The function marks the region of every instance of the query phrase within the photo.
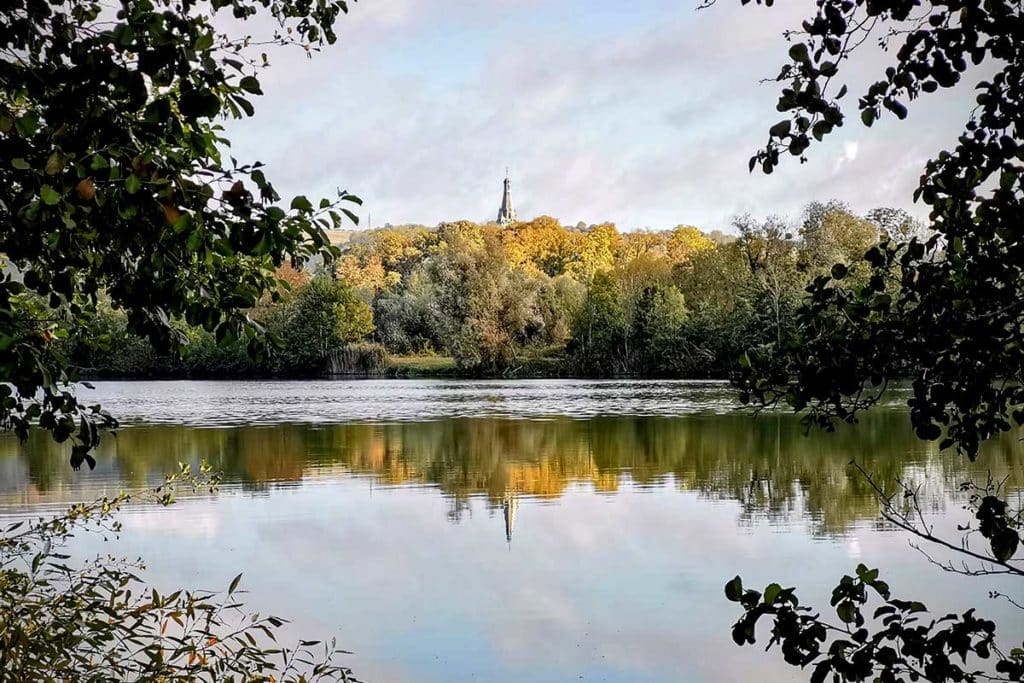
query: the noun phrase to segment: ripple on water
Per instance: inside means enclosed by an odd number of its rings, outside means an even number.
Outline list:
[[[79,396],[87,402],[98,401],[125,423],[169,423],[202,426],[224,426],[289,422],[334,423],[357,421],[419,421],[458,417],[503,417],[540,419],[555,416],[586,418],[602,415],[668,416],[700,413],[719,414],[737,409],[734,391],[724,382],[705,381],[563,380],[359,380],[351,381],[275,381],[97,382],[95,390],[79,388]]]

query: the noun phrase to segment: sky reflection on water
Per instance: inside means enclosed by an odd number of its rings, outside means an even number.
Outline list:
[[[728,628],[737,613],[721,594],[724,581],[740,572],[751,585],[778,580],[823,607],[834,582],[861,562],[880,566],[895,590],[940,610],[978,606],[1019,642],[1024,627],[1017,612],[985,597],[992,584],[946,576],[907,547],[906,538],[878,525],[872,497],[847,463],[855,456],[885,479],[904,475],[924,484],[934,521],[947,526],[959,510],[957,483],[990,469],[1021,489],[1021,448],[1013,434],[991,444],[976,466],[914,440],[899,409],[880,411],[856,429],[804,437],[799,423],[787,416],[751,417],[732,412],[728,389],[711,383],[396,383],[388,382],[312,383],[305,401],[301,383],[112,383],[98,387],[105,404],[134,423],[102,447],[96,472],[71,473],[64,450],[40,438],[23,445],[0,439],[0,515],[34,514],[66,501],[159,481],[177,462],[207,460],[227,475],[220,494],[186,499],[170,509],[136,507],[125,516],[123,538],[112,544],[85,537],[75,551],[142,555],[158,585],[224,586],[241,570],[254,607],[294,618],[297,635],[338,634],[358,674],[368,681],[713,681],[798,679],[775,655],[732,645]]]

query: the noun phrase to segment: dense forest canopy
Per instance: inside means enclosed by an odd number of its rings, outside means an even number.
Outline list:
[[[191,343],[180,362],[160,356],[141,340],[119,334],[126,324],[113,313],[101,317],[104,328],[86,330],[85,335],[108,334],[119,341],[106,353],[89,355],[85,346],[75,346],[70,354],[85,371],[129,375],[315,374],[323,371],[330,356],[355,343],[373,344],[392,355],[440,354],[453,357],[463,373],[483,373],[726,377],[746,348],[788,338],[794,327],[793,315],[806,283],[840,263],[851,263],[865,251],[891,235],[924,234],[923,226],[904,211],[879,208],[859,217],[842,201],[811,202],[798,219],[737,217],[728,233],[681,225],[670,230],[621,232],[612,224],[565,227],[548,215],[505,227],[456,220],[436,227],[400,226],[353,232],[335,263],[302,269],[280,268],[278,278],[287,285],[276,302],[267,297],[252,309],[253,316],[281,342],[281,348],[258,363],[249,360],[240,346],[219,348],[210,333],[184,326]]]

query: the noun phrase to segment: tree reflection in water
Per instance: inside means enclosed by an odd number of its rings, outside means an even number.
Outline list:
[[[0,439],[0,503],[7,505],[78,499],[117,488],[137,488],[157,482],[180,462],[207,461],[224,473],[226,482],[253,493],[317,478],[343,476],[370,477],[376,486],[433,486],[451,500],[450,517],[457,521],[471,496],[485,497],[493,507],[513,515],[518,496],[557,499],[569,486],[584,485],[599,493],[613,494],[622,486],[674,486],[716,500],[739,500],[744,524],[762,518],[781,521],[807,519],[816,535],[840,535],[855,521],[877,519],[877,505],[867,484],[849,464],[854,457],[884,482],[900,477],[920,481],[931,495],[924,497],[937,507],[947,505],[960,482],[989,471],[998,478],[1007,477],[1010,490],[1023,488],[1019,434],[1011,433],[989,443],[983,460],[985,470],[914,438],[901,410],[885,410],[869,415],[862,425],[830,434],[806,431],[794,417],[770,414],[755,420],[743,414],[534,420],[485,417],[377,424],[355,423],[328,426],[296,424],[211,428],[165,425],[128,427],[102,444],[95,473],[71,473],[65,448],[38,434],[22,445],[12,438]]]

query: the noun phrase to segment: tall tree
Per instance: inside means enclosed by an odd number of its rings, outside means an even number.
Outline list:
[[[838,267],[812,284],[800,341],[775,357],[780,364],[763,370],[771,381],[753,393],[756,400],[784,399],[796,407],[810,409],[813,419],[828,426],[835,418],[853,420],[858,411],[873,404],[878,388],[912,367],[916,380],[911,419],[922,438],[938,439],[947,434],[944,444],[974,455],[979,441],[1024,420],[1024,384],[1002,380],[1021,377],[1024,366],[1022,316],[1024,312],[1022,171],[1024,164],[1024,22],[1019,1],[846,2],[825,0],[803,26],[807,38],[790,48],[791,63],[784,66],[777,79],[785,84],[777,107],[792,117],[772,127],[768,144],[750,162],[771,173],[784,149],[801,158],[813,137],[820,139],[845,121],[839,102],[846,88],[829,95],[829,86],[838,81],[840,64],[853,58],[854,47],[881,29],[883,43],[900,43],[893,64],[857,103],[867,126],[886,108],[902,119],[907,113],[906,101],[958,83],[970,63],[990,62],[996,76],[977,84],[978,100],[953,151],[943,151],[927,165],[914,197],[929,206],[932,235],[927,241],[886,242],[869,250],[855,267],[870,272],[867,287],[843,287],[849,268]],[[815,382],[801,382],[814,365]],[[750,378],[762,373],[754,366]]]
[[[760,307],[766,309],[765,321],[772,331],[772,337],[776,344],[782,344],[785,330],[791,327],[786,324],[795,305],[800,289],[801,276],[797,268],[797,249],[788,225],[779,217],[771,216],[760,222],[746,215],[734,219],[734,226],[739,234],[737,244],[748,267],[755,297],[760,300]]]

